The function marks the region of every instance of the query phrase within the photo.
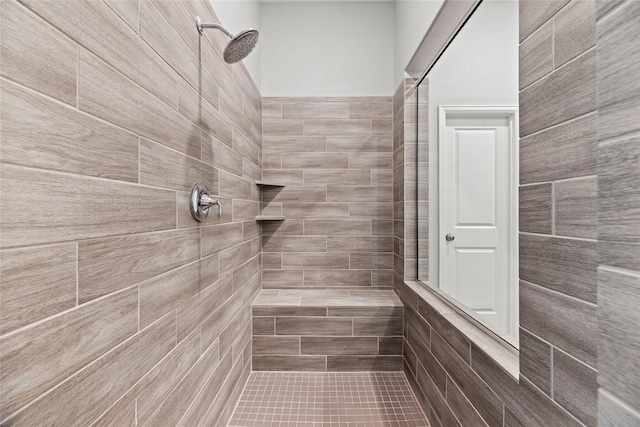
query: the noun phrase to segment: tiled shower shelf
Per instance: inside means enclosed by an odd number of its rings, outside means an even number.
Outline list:
[[[284,221],[286,218],[283,216],[256,216],[255,219],[257,221]]]
[[[256,183],[255,184],[259,186],[281,187],[285,187],[285,184],[258,180],[254,182]]]

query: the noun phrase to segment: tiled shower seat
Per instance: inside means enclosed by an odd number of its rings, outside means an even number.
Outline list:
[[[261,291],[253,304],[253,371],[389,371],[402,370],[403,305],[392,290],[280,290],[269,289]]]

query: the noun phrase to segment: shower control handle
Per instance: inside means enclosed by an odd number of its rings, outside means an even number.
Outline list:
[[[448,240],[449,242],[454,240],[455,238],[455,236],[451,234],[446,234],[445,238],[447,242]]]
[[[210,208],[216,205],[218,206],[218,218],[220,218],[222,214],[222,205],[220,201],[211,197],[207,187],[201,183],[196,183],[192,189],[190,199],[190,210],[193,218],[197,221],[202,222],[207,218]]]

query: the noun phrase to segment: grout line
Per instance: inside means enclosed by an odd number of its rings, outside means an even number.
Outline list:
[[[554,380],[555,382],[554,375],[554,368],[555,370],[554,361],[554,348],[555,348],[552,344],[550,347],[550,395],[551,399],[555,401],[554,396]]]
[[[556,235],[556,184],[555,182],[551,182],[551,235]]]
[[[75,307],[79,306],[79,244],[76,240],[75,244],[76,248],[76,277],[76,303]]]
[[[522,235],[526,235],[539,237],[543,237],[561,239],[576,241],[589,242],[596,243],[598,239],[593,239],[573,237],[567,236],[553,235],[538,233],[520,231],[519,234]]]
[[[597,304],[566,294],[561,292],[538,284],[520,279],[520,281],[536,288],[546,291],[555,295],[570,299],[583,304],[587,304],[594,307],[597,307]]]

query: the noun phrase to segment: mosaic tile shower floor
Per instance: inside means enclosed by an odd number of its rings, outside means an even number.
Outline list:
[[[428,427],[429,424],[419,406],[402,372],[325,373],[287,372],[252,372],[228,427],[406,427]]]

